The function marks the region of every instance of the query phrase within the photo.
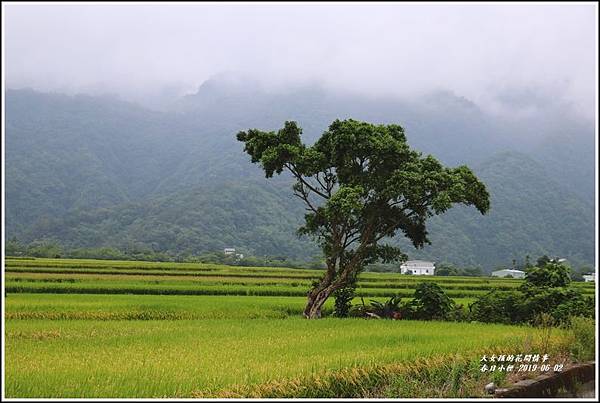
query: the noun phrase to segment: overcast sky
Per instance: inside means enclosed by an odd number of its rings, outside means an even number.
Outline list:
[[[292,4],[136,4],[70,5],[3,4],[5,55],[5,77],[8,86],[72,92],[115,92],[131,99],[168,88],[191,93],[206,79],[221,72],[236,72],[257,78],[267,85],[278,88],[310,82],[319,82],[327,86],[372,94],[393,94],[408,96],[436,89],[448,89],[490,108],[503,103],[556,99],[570,104],[582,114],[593,117],[595,106],[597,43],[597,6],[593,4],[493,4]]]

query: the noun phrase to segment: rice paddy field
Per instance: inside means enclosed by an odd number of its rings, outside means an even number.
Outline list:
[[[524,353],[543,345],[557,354],[568,345],[570,336],[557,328],[550,337],[542,331],[530,327],[469,323],[371,320],[326,318],[310,321],[301,318],[306,293],[321,271],[301,269],[120,261],[49,259],[7,259],[5,263],[5,397],[409,397],[469,396],[481,394],[481,383],[487,381],[478,369],[480,355],[486,352]],[[519,286],[520,280],[464,277],[429,277],[374,273],[362,273],[356,293],[366,301],[400,295],[410,298],[418,281],[436,281],[456,302],[466,306],[480,295],[494,289],[503,292]],[[583,283],[577,285],[585,293],[594,294],[593,286]],[[331,312],[334,301],[327,301],[325,313]]]

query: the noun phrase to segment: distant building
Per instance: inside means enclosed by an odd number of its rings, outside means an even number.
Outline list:
[[[235,248],[224,248],[224,254],[227,255],[231,255],[235,254],[236,251]]]
[[[585,282],[595,282],[595,273],[596,272],[584,275],[583,276]]]
[[[506,277],[510,276],[514,278],[524,278],[525,276],[525,272],[520,270],[510,269],[505,269],[501,270],[494,271],[490,274],[494,277]]]
[[[410,260],[412,261],[407,261],[403,263],[400,267],[402,274],[425,275],[434,275],[435,270],[435,266],[434,262],[425,261],[419,260]]]

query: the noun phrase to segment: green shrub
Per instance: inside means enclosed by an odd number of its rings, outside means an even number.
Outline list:
[[[416,312],[415,307],[412,302],[413,301],[408,301],[404,302],[399,305],[399,310],[401,318],[406,319],[416,319],[417,315]]]
[[[345,287],[335,291],[333,295],[335,299],[333,315],[337,317],[348,317],[352,306],[352,301],[355,295],[355,287],[351,286],[349,287]]]
[[[454,301],[448,297],[442,288],[437,283],[429,282],[422,282],[417,285],[412,302],[412,304],[415,308],[415,313],[417,318],[426,320],[439,319],[445,319],[452,309],[454,305]]]
[[[571,299],[556,306],[552,311],[552,315],[558,323],[567,323],[574,316],[590,318],[594,317],[595,310],[594,303],[594,299],[590,297],[586,297],[579,295],[577,298]]]
[[[518,292],[500,292],[493,291],[477,299],[471,306],[471,319],[482,322],[493,323],[518,323],[522,321],[526,318],[526,313],[524,307],[524,298],[522,293]]]
[[[470,317],[464,306],[465,305],[459,304],[455,304],[450,311],[447,316],[447,320],[459,322],[464,321],[470,320]]]
[[[559,287],[552,288],[538,287],[537,292],[529,294],[525,301],[525,309],[527,313],[525,320],[530,321],[537,315],[544,312],[551,314],[554,319],[560,323],[565,323],[572,315],[589,316],[593,316],[593,300],[591,304],[582,294],[581,291],[573,288]]]
[[[543,269],[535,268],[530,271],[525,283],[516,291],[502,293],[493,291],[481,297],[471,305],[471,318],[480,322],[511,323],[533,323],[540,314],[545,313],[550,315],[557,324],[566,323],[571,315],[592,317],[594,313],[594,302],[592,298],[584,296],[579,288],[566,286],[563,284],[569,284],[567,268],[559,264],[549,263]]]

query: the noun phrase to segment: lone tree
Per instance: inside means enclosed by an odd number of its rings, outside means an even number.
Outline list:
[[[305,203],[307,212],[304,225],[297,230],[299,234],[314,237],[324,253],[327,268],[325,273],[309,292],[304,314],[306,318],[320,318],[322,305],[334,291],[354,283],[365,265],[379,261],[386,263],[407,259],[400,249],[380,243],[382,239],[392,237],[399,231],[409,238],[417,249],[429,242],[425,223],[427,218],[445,212],[455,203],[474,205],[483,215],[489,210],[489,196],[484,184],[480,182],[468,167],[445,168],[432,156],[423,156],[409,147],[402,127],[398,125],[375,125],[350,119],[345,121],[335,120],[313,146],[307,146],[301,142],[301,129],[294,121],[287,121],[278,132],[266,132],[255,129],[239,132],[236,139],[245,143],[244,151],[250,155],[253,163],[260,163],[268,178],[287,170],[295,179],[293,193]]]

